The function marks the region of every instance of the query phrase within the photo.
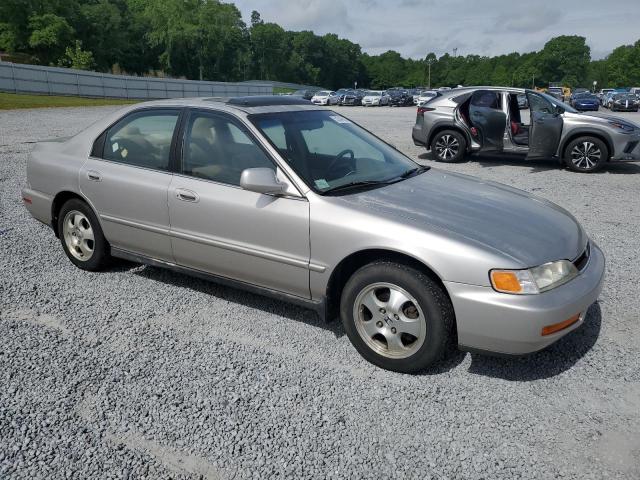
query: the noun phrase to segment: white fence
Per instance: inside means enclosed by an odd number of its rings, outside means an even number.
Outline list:
[[[264,83],[245,82],[235,83],[198,81],[129,76],[108,74],[64,68],[29,65],[0,62],[0,91],[8,92],[107,98],[156,99],[209,96],[222,97],[254,95],[273,95],[273,85]]]

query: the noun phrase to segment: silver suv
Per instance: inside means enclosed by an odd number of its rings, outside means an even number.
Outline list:
[[[640,126],[622,118],[595,114],[581,113],[550,95],[530,90],[498,87],[472,87],[452,90],[418,107],[416,121],[412,133],[414,143],[431,150],[435,159],[444,162],[460,161],[466,154],[474,152],[522,154],[528,159],[558,157],[570,169],[581,172],[594,172],[610,161],[640,161]],[[526,95],[529,111],[519,99],[521,95]]]

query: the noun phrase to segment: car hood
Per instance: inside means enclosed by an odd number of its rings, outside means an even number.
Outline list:
[[[432,169],[412,178],[384,187],[355,194],[336,197],[357,209],[372,211],[389,219],[431,231],[440,230],[445,236],[449,232],[499,252],[528,268],[561,259],[573,260],[584,250],[587,240],[586,234],[575,218],[564,209],[546,200],[508,186],[467,176]]]
[[[637,122],[631,120],[627,117],[628,118],[612,115],[602,114],[594,112],[590,113],[585,112],[575,113],[566,112],[564,115],[570,117],[577,118],[588,121],[591,123],[606,125],[611,121],[619,122],[627,124],[632,125],[636,128],[640,128]]]

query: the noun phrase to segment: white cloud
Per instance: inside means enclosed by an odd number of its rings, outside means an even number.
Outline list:
[[[289,30],[312,30],[318,34],[334,33],[360,44],[365,52],[378,54],[390,49],[396,50],[406,56],[420,58],[432,51],[439,55],[458,47],[458,54],[498,55],[517,51],[522,53],[539,48],[552,37],[560,35],[585,35],[596,57],[602,57],[619,45],[632,43],[640,38],[637,0],[618,0],[614,8],[609,8],[598,0],[566,0],[562,3],[547,1],[534,3],[509,0],[254,0],[236,0],[236,4],[248,23],[251,10],[258,10],[265,21],[275,22]]]

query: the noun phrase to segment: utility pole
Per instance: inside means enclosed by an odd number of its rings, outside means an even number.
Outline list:
[[[457,55],[458,48],[456,47],[457,48],[453,48],[453,53],[454,59]]]
[[[427,60],[428,68],[428,89],[431,89],[431,64],[432,64],[434,60],[431,58]]]

